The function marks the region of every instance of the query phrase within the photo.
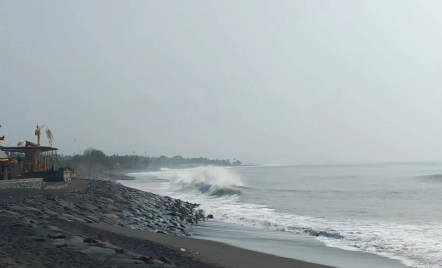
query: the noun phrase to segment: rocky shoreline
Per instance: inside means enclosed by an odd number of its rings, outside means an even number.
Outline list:
[[[89,187],[76,192],[67,193],[60,195],[48,195],[21,200],[16,203],[4,204],[0,205],[0,212],[9,213],[20,213],[30,218],[51,219],[56,218],[64,220],[85,223],[101,223],[120,226],[135,229],[178,235],[190,235],[189,228],[200,220],[204,220],[204,215],[202,211],[197,209],[198,205],[185,202],[122,186],[121,184],[105,181],[91,181]]]
[[[62,192],[52,191],[46,194],[39,192],[33,196],[29,190],[25,199],[12,198],[11,202],[3,191],[0,206],[0,267],[131,267],[135,265],[143,267],[215,267],[192,258],[199,253],[166,247],[152,242],[142,241],[94,228],[92,224],[102,224],[178,236],[190,236],[190,231],[193,226],[205,218],[203,212],[198,209],[198,205],[129,188],[113,182],[92,180],[86,188],[73,192]]]

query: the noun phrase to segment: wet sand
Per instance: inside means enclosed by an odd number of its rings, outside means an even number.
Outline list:
[[[235,247],[218,242],[185,237],[167,235],[129,229],[116,226],[112,226],[100,224],[93,224],[92,227],[131,237],[158,243],[177,248],[199,253],[198,255],[192,254],[202,261],[216,265],[233,268],[284,268],[288,267],[311,268],[325,268],[329,266],[315,264],[288,258],[281,257]]]

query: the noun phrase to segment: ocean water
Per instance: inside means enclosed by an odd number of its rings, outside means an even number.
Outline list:
[[[328,166],[267,166],[245,167],[199,167],[188,169],[165,169],[153,172],[132,173],[136,181],[120,181],[127,186],[200,204],[205,213],[214,215],[214,220],[202,225],[200,232],[219,240],[227,239],[229,243],[255,249],[242,240],[240,236],[249,237],[248,241],[258,241],[272,240],[272,247],[285,249],[280,255],[298,258],[303,244],[315,245],[316,250],[321,247],[355,253],[356,258],[375,255],[394,260],[402,266],[427,268],[432,267],[442,267],[442,164],[422,163],[413,164],[383,164]],[[321,263],[345,267],[345,261],[325,262]],[[385,262],[380,267],[393,267],[395,263]],[[308,253],[304,252],[305,260],[314,261]],[[268,247],[262,251],[274,254]]]

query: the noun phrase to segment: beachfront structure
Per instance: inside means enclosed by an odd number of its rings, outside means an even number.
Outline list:
[[[4,176],[4,179],[22,178],[31,177],[35,177],[36,173],[44,172],[55,171],[55,167],[50,165],[50,158],[53,158],[57,156],[56,151],[59,149],[46,146],[40,146],[37,144],[27,141],[26,140],[26,145],[21,147],[0,147],[1,150],[8,155],[8,161],[2,161],[4,171],[8,172],[8,176]]]
[[[46,181],[66,181],[70,179],[71,175],[69,170],[60,169],[56,170],[55,163],[57,159],[57,148],[52,147],[52,133],[47,129],[48,138],[51,146],[40,146],[40,133],[41,128],[37,125],[35,133],[38,139],[37,144],[26,140],[24,146],[6,147],[0,147],[0,159],[4,160],[0,162],[0,166],[3,176],[0,176],[0,179],[11,180],[11,179],[32,178],[42,178]]]
[[[47,146],[41,146],[32,142],[26,141],[25,146],[11,147],[2,147],[1,150],[8,153],[13,159],[12,161],[18,162],[22,168],[22,171],[27,172],[34,172],[49,171],[49,157],[57,157],[56,151],[59,149]]]

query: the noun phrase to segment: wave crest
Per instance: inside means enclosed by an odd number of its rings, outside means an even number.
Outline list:
[[[230,195],[241,194],[241,190],[236,187],[241,187],[243,184],[240,178],[233,170],[220,167],[209,166],[205,167],[200,167],[188,169],[183,169],[172,171],[173,173],[170,177],[172,187],[174,190],[187,191],[197,190],[204,194],[216,196]]]

